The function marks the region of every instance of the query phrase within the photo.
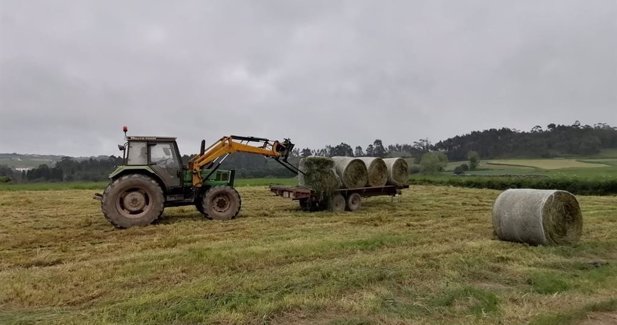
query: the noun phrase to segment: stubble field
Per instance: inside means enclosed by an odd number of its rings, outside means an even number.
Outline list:
[[[147,227],[116,231],[103,217],[91,190],[0,191],[0,324],[32,323],[85,324],[91,323],[166,324],[389,324],[428,323],[507,324],[534,323],[538,324],[601,323],[617,320],[617,196],[579,196],[584,218],[584,232],[581,242],[573,247],[534,247],[494,240],[490,220],[491,206],[499,191],[432,186],[414,186],[399,198],[379,197],[365,200],[361,210],[353,213],[301,212],[295,202],[275,197],[264,187],[239,187],[243,202],[241,215],[236,220],[221,222],[204,220],[192,207],[167,209],[160,223]]]

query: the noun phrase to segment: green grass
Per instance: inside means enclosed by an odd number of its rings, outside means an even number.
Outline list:
[[[192,207],[169,208],[159,223],[143,228],[116,230],[101,216],[99,203],[91,199],[92,190],[0,191],[0,324],[52,324],[116,323],[123,324],[383,324],[421,323],[506,324],[574,322],[600,310],[610,312],[615,310],[614,298],[617,294],[617,196],[578,196],[586,223],[580,244],[564,247],[536,247],[494,240],[490,219],[491,206],[500,191],[432,186],[413,186],[399,198],[377,197],[364,200],[362,208],[354,213],[301,212],[296,202],[276,197],[261,185],[238,187],[243,200],[241,216],[228,222],[207,221]]]
[[[292,186],[298,184],[297,178],[293,177],[294,178],[263,178],[241,179],[236,179],[235,185],[239,187],[246,186],[258,186],[281,185],[285,185]]]
[[[44,183],[0,183],[0,191],[42,191],[61,190],[82,189],[95,190],[104,189],[108,182],[46,182]]]
[[[411,184],[444,185],[478,188],[504,189],[515,188],[563,189],[578,194],[591,194],[598,195],[617,194],[617,158],[589,158],[580,160],[570,159],[529,159],[509,160],[507,164],[501,163],[497,164],[493,161],[482,161],[478,169],[474,171],[469,171],[462,175],[454,175],[451,170],[436,174],[415,174],[411,176]],[[447,168],[452,168],[464,162],[451,162]]]
[[[491,160],[486,162],[487,165],[503,166],[510,167],[527,167],[548,170],[571,168],[592,168],[607,167],[603,164],[589,160],[587,162],[583,162],[576,159],[512,159],[508,160]]]

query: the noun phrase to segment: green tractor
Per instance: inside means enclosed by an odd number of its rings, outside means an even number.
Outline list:
[[[101,207],[105,218],[117,228],[124,228],[149,225],[161,216],[165,207],[195,205],[198,211],[209,219],[224,220],[232,219],[239,213],[241,206],[241,199],[239,194],[234,188],[235,171],[218,169],[226,157],[235,152],[243,152],[257,154],[273,158],[294,173],[299,173],[298,169],[287,161],[288,157],[294,146],[287,138],[281,142],[261,138],[237,136],[225,136],[206,149],[202,140],[200,153],[192,157],[187,165],[183,165],[175,137],[126,136],[127,128],[124,128],[126,143],[118,146],[123,153],[123,164],[117,167],[110,175],[110,183],[102,194],[95,194],[95,199],[101,200]]]

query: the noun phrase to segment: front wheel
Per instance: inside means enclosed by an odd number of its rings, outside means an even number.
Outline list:
[[[204,217],[208,219],[212,219],[212,218],[208,216],[206,209],[204,205],[204,200],[205,198],[204,191],[200,191],[200,192],[195,199],[195,204],[196,208]]]
[[[216,186],[207,191],[204,197],[202,205],[207,215],[211,218],[217,220],[228,220],[236,217],[240,210],[241,206],[241,199],[239,193],[233,188],[229,186]]]
[[[108,186],[103,194],[101,206],[105,218],[117,228],[129,228],[135,226],[142,226],[149,225],[161,216],[164,208],[164,195],[162,190],[156,181],[147,176],[139,174],[133,174],[120,177],[114,181]]]

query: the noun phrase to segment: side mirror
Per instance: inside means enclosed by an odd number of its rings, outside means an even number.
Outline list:
[[[125,150],[125,146],[123,145],[118,145],[118,149],[121,151],[124,151]]]

